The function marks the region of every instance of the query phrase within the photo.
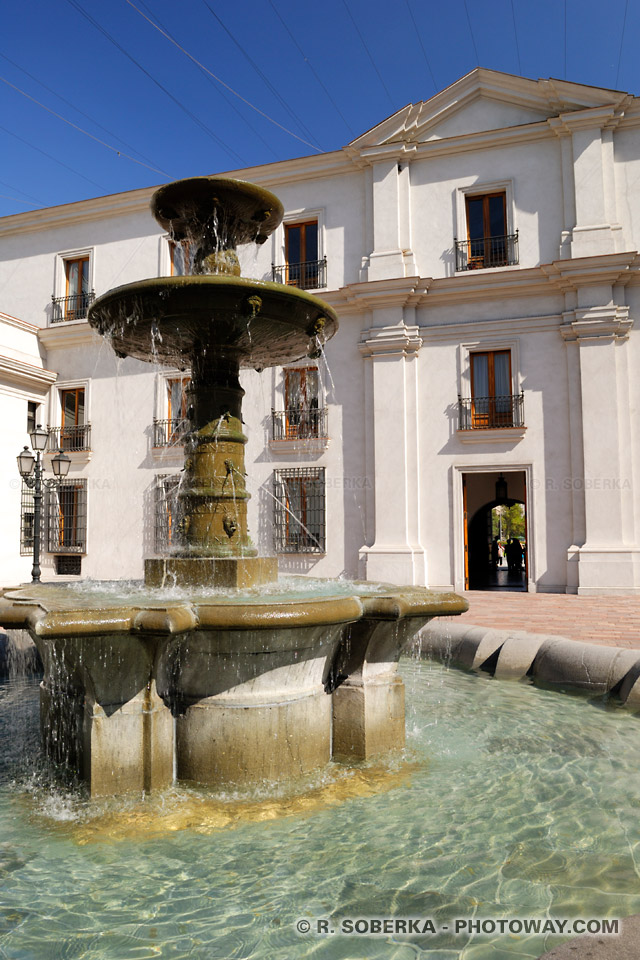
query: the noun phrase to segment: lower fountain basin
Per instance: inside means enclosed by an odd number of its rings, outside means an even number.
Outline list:
[[[404,688],[396,672],[398,657],[419,629],[434,616],[459,614],[468,608],[465,601],[453,594],[437,594],[422,588],[363,583],[304,582],[305,578],[291,578],[293,588],[286,594],[277,586],[246,592],[231,591],[188,596],[176,590],[171,597],[136,587],[117,597],[111,588],[37,584],[4,591],[0,603],[0,625],[29,630],[38,648],[45,670],[41,693],[42,732],[47,754],[57,763],[70,767],[94,796],[160,789],[176,779],[211,784],[243,784],[304,774],[334,758],[359,761],[404,746]]]
[[[147,279],[115,288],[98,298],[88,311],[89,323],[110,340],[117,353],[147,362],[151,359],[171,363],[188,362],[194,352],[206,348],[227,348],[244,365],[260,368],[295,361],[317,351],[319,344],[333,335],[338,325],[335,312],[329,305],[301,289],[265,281],[258,281],[224,275],[198,275]]]

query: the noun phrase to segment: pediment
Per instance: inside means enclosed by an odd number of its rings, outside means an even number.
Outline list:
[[[349,144],[349,149],[359,151],[400,142],[413,144],[541,122],[563,114],[611,105],[617,108],[629,99],[628,93],[556,80],[533,80],[482,68],[477,68],[428,100],[409,104]]]

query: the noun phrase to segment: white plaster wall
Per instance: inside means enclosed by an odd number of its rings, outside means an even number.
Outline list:
[[[494,184],[502,185],[508,181],[512,184],[513,209],[507,212],[508,230],[519,233],[519,268],[526,268],[557,259],[561,232],[563,224],[561,158],[559,141],[554,138],[540,142],[467,152],[455,155],[416,160],[410,166],[411,188],[412,244],[420,276],[438,277],[455,273],[454,238],[466,241],[466,234],[460,230],[464,219],[464,195],[461,188],[471,188],[480,192]]]

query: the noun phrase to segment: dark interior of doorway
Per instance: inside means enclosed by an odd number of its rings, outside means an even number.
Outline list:
[[[511,499],[503,501],[495,500],[483,505],[473,516],[469,522],[468,531],[468,564],[469,590],[525,591],[527,587],[526,580],[527,558],[526,554],[527,546],[525,542],[521,566],[510,569],[505,556],[500,564],[494,564],[492,557],[493,530],[492,525],[492,512],[495,507],[505,505],[509,507],[522,501]]]

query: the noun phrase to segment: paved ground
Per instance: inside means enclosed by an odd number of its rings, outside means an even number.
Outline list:
[[[492,591],[469,591],[464,594],[470,605],[469,611],[461,616],[460,620],[475,625],[537,633],[555,634],[590,643],[604,644],[640,650],[640,596],[606,597],[581,597],[574,595]]]

